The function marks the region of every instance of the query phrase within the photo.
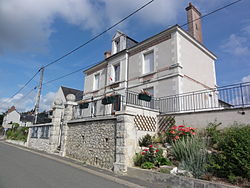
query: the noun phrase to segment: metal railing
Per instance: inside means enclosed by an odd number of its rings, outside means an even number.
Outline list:
[[[116,95],[117,97],[111,102],[113,103],[105,104],[104,106],[103,102],[103,98],[100,98],[91,100],[87,100],[87,101],[74,106],[73,109],[73,119],[93,118],[107,116],[112,116],[114,115],[116,111],[122,111],[120,110],[124,109],[125,101],[124,103],[125,97],[121,95]]]
[[[176,95],[164,97],[159,99],[159,109],[161,113],[183,112],[192,111],[197,111],[217,109],[236,108],[242,108],[250,106],[250,82],[238,84],[215,88],[210,90],[206,90],[198,91]]]
[[[150,109],[158,110],[159,108],[159,99],[152,97],[151,96],[151,100],[149,102],[142,100],[140,100],[138,96],[139,96],[139,93],[138,93],[131,91],[127,91],[126,94],[126,104],[128,104],[142,107]]]
[[[116,111],[120,111],[125,109],[125,105],[130,105],[135,107],[142,107],[145,109],[158,110],[161,114],[168,113],[177,113],[186,112],[203,111],[217,109],[222,109],[239,108],[250,107],[250,82],[245,83],[237,84],[221,87],[216,88],[208,90],[203,90],[175,95],[158,98],[151,97],[151,99],[149,102],[139,99],[139,94],[132,91],[127,91],[126,96],[120,95],[112,103],[105,105],[101,103],[103,98],[95,100],[89,101],[89,104],[87,108],[82,108],[81,105],[74,106],[73,112],[74,116],[73,119],[86,118],[90,118],[104,116],[109,116],[114,115]]]

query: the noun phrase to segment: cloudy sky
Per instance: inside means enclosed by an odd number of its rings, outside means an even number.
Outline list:
[[[0,108],[0,112],[4,111],[9,107],[14,104],[19,111],[30,110],[34,104],[35,92],[31,92],[27,97],[21,98],[38,84],[39,77],[38,76],[19,94],[12,98],[10,98],[41,66],[50,62],[83,43],[92,37],[110,26],[150,0],[97,0],[93,1],[87,0],[7,0],[0,0]],[[250,2],[249,0],[242,0],[242,1],[202,20],[204,44],[217,55],[218,59],[216,63],[217,83],[221,86],[246,81],[250,81]],[[136,40],[141,41],[175,24],[182,24],[186,22],[186,15],[185,8],[190,1],[184,0],[155,0],[152,4],[108,33],[58,63],[51,66],[45,70],[45,82],[53,79],[85,66],[95,63],[103,59],[103,52],[111,48],[111,38],[117,28]],[[60,85],[71,87],[83,90],[83,75],[81,72],[71,76],[44,86],[42,93],[41,108],[43,110],[49,108],[55,93]],[[198,7],[203,14],[207,13],[234,0],[230,1],[226,0],[191,0],[194,5]]]

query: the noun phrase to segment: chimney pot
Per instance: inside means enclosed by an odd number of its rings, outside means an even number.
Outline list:
[[[107,51],[105,52],[104,53],[104,58],[106,59],[110,57],[111,55],[111,51]]]

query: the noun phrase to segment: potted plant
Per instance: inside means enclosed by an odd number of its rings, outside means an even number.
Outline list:
[[[87,101],[83,101],[79,102],[79,108],[81,109],[85,109],[89,107],[89,102]]]
[[[111,104],[115,102],[115,96],[117,95],[111,95],[109,96],[105,96],[102,100],[102,104],[104,105]]]
[[[138,96],[139,101],[140,100],[143,100],[149,102],[150,102],[152,97],[151,96],[147,91],[143,90]]]

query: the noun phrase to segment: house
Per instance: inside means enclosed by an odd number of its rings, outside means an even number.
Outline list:
[[[12,128],[12,124],[15,123],[21,124],[20,123],[20,115],[17,111],[15,107],[16,106],[12,106],[12,107],[8,109],[3,119],[3,121],[2,125],[4,129],[7,129]]]
[[[216,106],[218,102],[218,98],[212,89],[216,87],[216,83],[215,64],[216,56],[203,45],[202,40],[202,31],[200,18],[201,13],[190,3],[186,10],[189,23],[187,33],[181,26],[176,25],[141,42],[138,42],[120,31],[116,32],[112,39],[112,48],[111,52],[105,52],[105,59],[98,64],[84,71],[85,77],[84,83],[83,102],[91,103],[91,110],[87,109],[82,110],[81,114],[88,116],[95,116],[107,114],[113,114],[122,109],[121,100],[128,104],[142,103],[134,100],[140,92],[150,93],[152,99],[149,103],[141,104],[152,109],[159,109],[164,112],[166,109],[174,111],[181,111],[186,104],[180,98],[164,99],[167,96],[173,96],[185,93],[202,90],[211,90],[211,93],[202,96],[205,105],[211,107]],[[112,95],[116,97],[116,102],[106,106],[102,104],[102,99]],[[159,104],[160,100],[164,105]]]
[[[82,99],[83,95],[83,91],[72,88],[67,87],[63,86],[60,86],[54,98],[54,101],[59,99],[60,101],[61,99],[64,104],[66,101],[66,96],[69,94],[74,94],[76,97],[76,101],[78,101]]]

